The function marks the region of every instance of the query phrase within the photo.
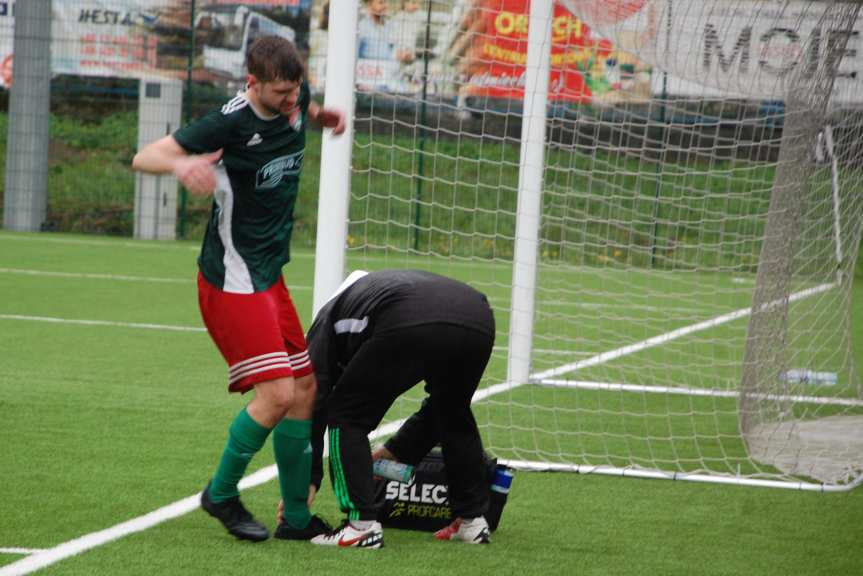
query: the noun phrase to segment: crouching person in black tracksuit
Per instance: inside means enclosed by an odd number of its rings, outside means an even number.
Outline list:
[[[440,441],[449,482],[449,495],[455,521],[435,534],[436,538],[477,543],[489,543],[489,527],[483,515],[488,508],[488,484],[481,441],[470,404],[492,352],[495,333],[494,316],[485,296],[464,283],[428,272],[407,270],[391,270],[368,273],[355,272],[319,312],[307,336],[309,352],[316,371],[318,394],[313,429],[312,491],[321,486],[324,427],[329,429],[330,473],[337,501],[347,517],[338,529],[312,539],[313,544],[375,548],[383,546],[383,534],[375,504],[371,453],[367,435],[376,428],[396,398],[422,380],[428,395],[418,418],[433,432],[427,436],[430,446]]]

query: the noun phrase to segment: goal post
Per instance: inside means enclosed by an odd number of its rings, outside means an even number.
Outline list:
[[[527,57],[525,75],[519,168],[518,193],[513,261],[513,269],[507,379],[516,386],[529,383],[535,303],[543,175],[546,134],[548,90],[550,65],[552,12],[552,2],[532,2],[530,6]]]
[[[462,279],[488,295],[497,319],[496,347],[473,406],[486,449],[517,467],[832,491],[849,489],[863,482],[863,385],[851,331],[852,287],[863,227],[863,26],[859,2],[800,0],[426,0],[413,13],[392,2],[385,13],[371,14],[366,3],[346,0],[330,18],[330,51],[337,33],[343,50],[327,60],[327,98],[336,89],[352,111],[352,136],[340,143],[345,154],[323,152],[314,302],[324,301],[351,269],[423,268]],[[392,430],[419,405],[419,388],[396,401],[378,434]]]
[[[358,2],[345,1],[339,6],[347,6],[345,10],[337,9],[335,1],[325,8],[329,10],[330,30],[327,49],[330,64],[327,68],[326,84],[329,88],[323,105],[338,108],[346,114],[346,128],[344,134],[336,136],[325,130],[322,140],[321,156],[325,159],[320,165],[318,222],[316,236],[316,259],[313,298],[313,309],[316,314],[345,278],[345,250],[350,189],[351,154],[353,142],[354,97]]]

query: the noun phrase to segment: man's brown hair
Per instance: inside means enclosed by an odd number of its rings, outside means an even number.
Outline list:
[[[305,69],[302,61],[293,43],[286,39],[278,36],[263,36],[254,41],[247,54],[247,69],[249,74],[253,75],[261,82],[286,81],[299,82],[305,76]]]

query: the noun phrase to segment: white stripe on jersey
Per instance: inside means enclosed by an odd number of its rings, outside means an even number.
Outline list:
[[[223,115],[227,115],[231,113],[246,107],[249,103],[248,99],[241,93],[235,97],[222,106],[221,111]]]
[[[232,221],[234,201],[234,194],[224,165],[219,164],[216,168],[217,185],[213,195],[219,209],[218,220],[218,233],[224,247],[223,264],[225,268],[223,291],[233,293],[249,294],[255,292],[248,267],[245,262],[235,248],[232,235]]]
[[[367,327],[369,319],[366,315],[363,319],[354,319],[350,318],[337,321],[334,325],[334,330],[336,334],[351,333],[360,333]]]
[[[287,360],[282,358],[283,359],[270,359],[251,364],[233,373],[229,373],[229,379],[232,381],[239,379],[250,373],[254,373],[269,368],[286,366],[291,367],[291,363]]]
[[[311,361],[308,352],[304,350],[304,352],[289,356],[290,361],[292,368],[296,371],[300,369],[311,365]]]
[[[264,360],[271,359],[289,360],[291,358],[286,352],[282,351],[278,352],[269,353],[246,359],[229,367],[229,372],[233,373],[251,364],[257,363]]]
[[[292,363],[291,366],[293,371],[296,372],[311,365],[311,361],[312,360],[308,359],[306,361],[298,364],[296,363]]]
[[[229,377],[229,384],[233,384],[237,381],[248,376],[258,373],[270,370],[286,368],[292,370],[292,366],[286,361],[275,363],[254,369],[248,370],[236,375]]]
[[[308,357],[308,351],[302,351],[302,352],[288,356],[289,358],[292,362],[301,361],[306,357]]]

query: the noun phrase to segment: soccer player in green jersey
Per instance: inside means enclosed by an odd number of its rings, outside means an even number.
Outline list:
[[[309,539],[329,528],[321,519],[310,514],[308,504],[311,463],[311,416],[316,384],[302,328],[293,303],[282,278],[282,266],[290,260],[289,245],[305,149],[305,127],[309,119],[339,135],[345,128],[344,112],[321,107],[311,100],[302,61],[291,41],[275,36],[260,37],[247,53],[247,87],[219,109],[142,149],[133,159],[133,169],[150,173],[173,173],[192,194],[213,195],[213,207],[199,258],[198,288],[200,309],[206,328],[229,366],[229,391],[244,393],[254,388],[254,397],[231,423],[227,443],[214,476],[201,495],[202,507],[238,539],[261,541],[270,534],[241,504],[237,485],[251,460],[271,433],[285,513],[274,535],[286,539]]]

